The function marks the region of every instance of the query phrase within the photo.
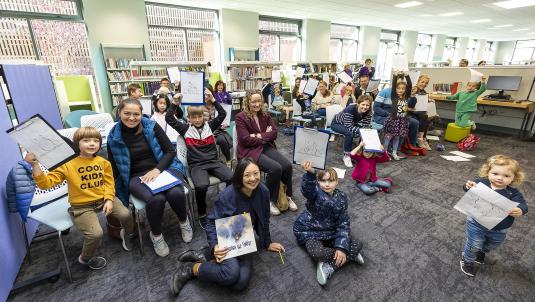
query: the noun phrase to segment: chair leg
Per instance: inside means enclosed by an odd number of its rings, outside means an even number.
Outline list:
[[[25,244],[27,255],[28,260],[29,264],[32,264],[31,254],[30,252],[30,248],[27,235],[26,225],[24,221],[21,221],[21,224],[23,233],[23,237]]]
[[[143,241],[141,228],[139,216],[139,211],[136,209],[134,209],[135,214],[135,218],[137,225],[138,231],[138,235],[140,247],[140,252],[143,257],[144,254]]]
[[[73,282],[70,267],[66,253],[62,237],[61,232],[62,231],[58,231],[58,235],[59,241],[66,267],[67,275],[69,282],[71,283]]]

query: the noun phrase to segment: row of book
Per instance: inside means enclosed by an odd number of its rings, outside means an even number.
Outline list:
[[[261,66],[247,67],[233,67],[229,68],[228,73],[231,79],[245,79],[257,77],[260,78],[271,78],[273,68],[271,67]]]
[[[262,88],[267,82],[260,79],[257,79],[253,80],[234,80],[230,81],[227,85],[227,90],[232,91],[241,91],[253,89],[262,89]]]
[[[108,58],[106,61],[106,68],[111,69],[128,68],[130,67],[130,63],[132,60],[133,59],[119,58]]]
[[[455,82],[453,83],[443,83],[433,84],[433,91],[437,92],[450,93],[453,95],[454,94],[462,90],[462,83],[460,82]]]
[[[112,71],[114,72],[109,71],[107,72],[109,81],[124,81],[131,80],[131,74],[130,72],[125,70],[126,71]]]
[[[127,89],[128,83],[112,83],[114,84],[110,84],[110,90],[112,94],[117,94],[122,93],[126,94],[127,93]]]
[[[160,82],[158,81],[155,81],[151,82],[146,82],[139,84],[141,85],[141,89],[143,93],[143,95],[147,96],[151,96],[155,91],[159,90],[160,86]]]

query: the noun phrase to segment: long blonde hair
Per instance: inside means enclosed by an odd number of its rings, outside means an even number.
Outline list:
[[[499,154],[489,157],[487,160],[479,170],[479,176],[487,178],[488,174],[492,167],[496,165],[501,166],[508,166],[511,168],[511,172],[514,174],[514,178],[510,185],[516,186],[522,183],[525,179],[525,175],[517,161],[506,155]]]
[[[250,108],[250,103],[251,99],[254,94],[259,94],[261,98],[262,105],[260,110],[257,114],[260,116],[264,116],[267,115],[264,105],[264,101],[262,93],[260,90],[255,89],[253,90],[247,90],[246,95],[243,101],[243,110],[249,118],[253,118],[253,114]]]

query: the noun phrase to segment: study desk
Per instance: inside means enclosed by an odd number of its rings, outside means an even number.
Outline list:
[[[535,102],[527,101],[516,101],[512,100],[504,101],[499,101],[484,99],[484,97],[480,97],[477,101],[478,105],[506,108],[520,110],[524,111],[524,115],[521,126],[519,130],[518,136],[521,137],[527,130],[532,130],[535,123],[535,119],[531,124],[531,127],[528,127],[529,122],[535,110]],[[448,95],[442,94],[429,94],[429,98],[436,100],[434,101],[445,102],[456,103],[457,100],[447,100]]]

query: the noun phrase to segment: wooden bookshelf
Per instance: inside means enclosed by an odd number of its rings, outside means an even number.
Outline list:
[[[239,61],[235,62],[226,62],[227,86],[227,91],[245,91],[251,89],[261,89],[263,86],[271,81],[271,75],[273,70],[281,70],[282,62],[270,62],[248,61]]]

